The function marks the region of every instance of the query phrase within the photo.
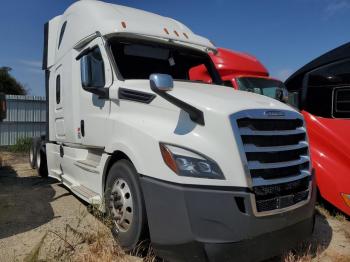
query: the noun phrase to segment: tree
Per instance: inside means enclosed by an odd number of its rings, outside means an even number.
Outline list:
[[[12,69],[13,68],[7,67],[0,67],[0,92],[7,94],[18,95],[26,95],[27,91],[24,86],[13,77],[10,73]]]

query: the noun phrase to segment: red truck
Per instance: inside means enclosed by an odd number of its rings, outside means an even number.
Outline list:
[[[284,83],[276,79],[269,77],[269,73],[262,63],[251,55],[219,48],[217,54],[210,55],[223,80],[225,85],[230,86],[237,90],[242,90],[260,94],[275,98],[283,102],[288,102],[301,111],[305,118],[311,147],[311,155],[319,192],[323,198],[349,216],[350,214],[350,114],[350,42],[323,55],[306,65],[296,72]],[[208,74],[202,65],[192,69],[190,73],[190,79],[196,81],[212,82]]]
[[[293,106],[297,107],[303,114],[306,121],[311,148],[311,154],[313,165],[315,169],[317,182],[319,191],[322,197],[349,216],[350,216],[350,116],[350,42],[315,59],[297,71],[284,82],[294,103]]]
[[[258,59],[251,55],[222,48],[219,48],[216,54],[212,53],[210,56],[220,74],[223,81],[224,85],[231,87],[238,90],[246,91],[268,96],[282,101],[287,102],[288,98],[288,93],[283,83],[279,80],[269,77],[269,72],[265,67]],[[203,81],[209,83],[211,82],[209,75],[204,66],[198,66],[190,70],[190,79],[196,81]]]

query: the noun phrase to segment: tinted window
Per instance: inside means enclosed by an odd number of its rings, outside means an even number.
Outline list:
[[[350,86],[350,60],[344,60],[339,62],[333,63],[329,65],[324,66],[313,71],[308,74],[308,83],[304,106],[305,110],[317,116],[325,117],[329,118],[334,117],[345,117],[345,114],[349,117],[347,113],[342,113],[335,109],[334,107],[338,105],[337,101],[341,101],[340,103],[344,104],[343,97],[346,93],[344,92],[337,92],[336,100],[334,102],[335,96],[335,89],[337,89]],[[339,112],[335,114],[334,112]]]
[[[58,75],[56,79],[56,104],[60,104],[61,98],[61,84],[60,75]]]
[[[68,22],[64,22],[64,24],[63,24],[61,29],[59,38],[58,49],[60,48],[61,42],[62,42],[66,27],[67,23]]]
[[[239,90],[251,92],[267,96],[272,98],[276,98],[276,90],[280,88],[284,88],[284,84],[281,81],[270,79],[251,77],[242,77],[237,80],[239,88]]]
[[[136,41],[132,39],[128,39],[122,40],[117,38],[110,40],[111,48],[113,54],[119,70],[124,79],[149,79],[149,76],[154,73],[169,74],[176,80],[187,81],[191,81],[190,74],[191,69],[198,66],[203,67],[208,73],[208,79],[213,79],[212,83],[221,84],[221,79],[212,63],[208,54],[199,50],[170,43],[161,43],[148,40]]]
[[[232,81],[226,80],[228,81],[223,81],[223,85],[229,87],[233,87]]]

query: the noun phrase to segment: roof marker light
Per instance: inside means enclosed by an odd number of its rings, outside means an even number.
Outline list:
[[[179,35],[177,31],[175,29],[174,31],[175,35],[179,37]]]
[[[189,38],[187,34],[185,33],[182,34],[188,39]]]
[[[167,28],[164,28],[164,32],[169,35],[169,30],[168,32]]]
[[[121,23],[121,24],[123,28],[126,28],[126,24],[123,20]]]

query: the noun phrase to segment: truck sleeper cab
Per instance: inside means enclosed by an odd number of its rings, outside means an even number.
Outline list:
[[[64,14],[50,20],[45,28],[45,47],[43,67],[46,73],[49,118],[47,140],[39,152],[46,151],[48,175],[59,180],[76,195],[89,203],[96,204],[112,218],[114,223],[112,231],[124,249],[131,250],[148,233],[158,255],[170,261],[254,261],[275,256],[293,247],[310,235],[313,227],[315,193],[308,148],[308,141],[302,115],[288,106],[270,98],[245,92],[234,92],[224,85],[208,54],[217,50],[208,40],[195,34],[180,22],[136,9],[95,1],[75,2]],[[204,65],[212,80],[212,85],[191,81],[189,76],[191,68]]]

